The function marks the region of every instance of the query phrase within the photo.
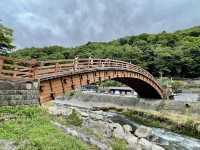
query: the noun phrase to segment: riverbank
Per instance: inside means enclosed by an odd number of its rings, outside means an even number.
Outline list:
[[[193,150],[200,149],[200,140],[192,138],[191,137],[199,138],[200,123],[199,102],[184,103],[182,102],[177,106],[178,103],[171,101],[156,101],[142,100],[131,97],[111,96],[99,96],[91,94],[76,93],[63,98],[57,98],[56,100],[44,105],[42,108],[37,106],[3,107],[0,108],[0,149],[10,150],[21,149],[19,150],[46,149],[57,149],[84,150],[128,150],[128,148],[135,148],[149,150],[169,150],[176,149]],[[180,133],[179,135],[172,132]],[[190,137],[183,135],[189,135]]]
[[[79,93],[69,97],[65,98],[69,101],[66,103],[73,105],[84,106],[92,108],[97,110],[101,110],[109,112],[116,112],[121,113],[125,115],[131,119],[147,126],[163,128],[174,132],[186,135],[197,138],[200,138],[200,112],[199,108],[200,106],[200,102],[196,101],[196,102],[173,101],[153,100],[140,100],[136,98],[117,96],[110,96],[91,94],[83,94]]]
[[[147,127],[136,121],[138,120],[131,119],[125,115],[123,115],[124,110],[128,110],[123,107],[109,107],[105,102],[103,106],[98,103],[94,103],[97,105],[91,104],[94,106],[89,106],[88,102],[84,103],[79,101],[75,102],[76,101],[71,102],[71,100],[56,100],[50,103],[47,107],[50,112],[56,116],[56,120],[55,121],[59,123],[58,127],[60,127],[69,134],[78,137],[88,143],[93,144],[97,144],[99,149],[103,149],[106,145],[107,149],[112,145],[112,141],[115,141],[115,137],[117,137],[118,143],[122,143],[124,144],[119,144],[121,148],[114,149],[116,148],[110,147],[114,150],[127,150],[127,147],[132,145],[129,140],[129,136],[124,136],[124,130],[125,132],[124,126],[131,126],[132,130],[130,133],[135,147],[140,147],[143,139],[136,134],[135,135],[136,130],[142,128],[142,132],[141,135],[145,135],[146,130],[151,131],[149,136],[145,137],[145,144],[143,145],[145,150],[156,150],[151,148],[153,144],[160,146],[159,149],[163,149],[170,150],[174,149],[195,150],[200,148],[200,140],[192,138],[187,136],[176,134],[167,130],[162,129],[158,128]],[[78,113],[82,120],[81,126],[68,126],[68,123],[66,123],[67,116],[72,113],[72,110],[74,110]],[[114,131],[116,128],[120,133],[116,135]],[[149,144],[150,148],[145,147]],[[143,126],[145,128],[143,131]]]

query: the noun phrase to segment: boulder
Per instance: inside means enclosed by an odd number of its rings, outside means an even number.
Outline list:
[[[11,141],[7,140],[0,139],[0,149],[3,150],[15,150],[16,148],[15,143]]]
[[[124,129],[123,128],[120,124],[116,123],[114,123],[113,125],[112,123],[113,129],[113,136],[120,139],[124,139],[125,135]]]
[[[93,112],[89,114],[91,118],[91,119],[98,120],[104,120],[104,115],[103,117],[102,111],[97,111]]]
[[[102,115],[98,114],[96,116],[95,114],[95,119],[98,120],[104,120],[104,117]]]
[[[89,115],[88,113],[81,111],[77,111],[80,113],[81,117],[87,118]]]
[[[64,130],[66,133],[71,135],[75,137],[79,137],[79,133],[75,130],[70,128],[65,128],[65,130]]]
[[[152,143],[147,140],[143,138],[141,138],[138,143],[141,145],[142,150],[152,150]]]
[[[112,123],[114,122],[110,123],[109,124],[109,125],[112,130],[112,131],[118,127],[118,126],[122,126],[118,123]]]
[[[72,113],[72,109],[71,108],[57,107],[49,107],[48,109],[50,114],[57,115],[63,115],[68,116]]]
[[[104,132],[106,137],[111,138],[112,136],[112,129],[113,131],[112,127],[110,127],[109,123],[106,123],[105,125]]]
[[[123,125],[123,128],[126,134],[128,134],[132,132],[133,131],[131,126],[126,124],[127,125]]]
[[[137,144],[135,145],[134,146],[134,147],[128,145],[128,150],[143,150],[141,146],[142,145]]]
[[[129,149],[132,148],[134,148],[138,146],[138,138],[136,136],[129,134],[131,135],[125,136],[125,140],[127,141]]]
[[[150,138],[148,137],[152,136],[152,128],[147,127],[143,126],[139,126],[141,127],[137,128],[134,134],[138,137],[141,138]]]
[[[152,150],[166,150],[162,147],[154,144],[152,146]]]

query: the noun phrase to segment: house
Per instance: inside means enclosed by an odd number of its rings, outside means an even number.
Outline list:
[[[108,93],[116,95],[135,95],[136,97],[137,94],[132,88],[128,87],[108,87],[106,88],[108,92]]]

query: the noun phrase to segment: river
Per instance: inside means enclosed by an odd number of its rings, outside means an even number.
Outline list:
[[[173,132],[167,131],[164,129],[156,128],[152,128],[153,130],[153,135],[155,135],[155,137],[158,137],[160,145],[161,145],[167,149],[170,150],[200,150],[200,140],[198,139],[193,138],[183,135],[177,134]],[[128,124],[132,126],[134,128],[136,128],[140,126],[141,125],[133,121],[122,115],[121,115],[114,113],[111,119],[115,122],[119,123],[123,125],[124,124]]]

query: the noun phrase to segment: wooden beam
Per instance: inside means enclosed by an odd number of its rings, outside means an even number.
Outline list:
[[[4,61],[4,59],[0,57],[0,76],[2,76],[2,74],[1,74],[3,69]]]

